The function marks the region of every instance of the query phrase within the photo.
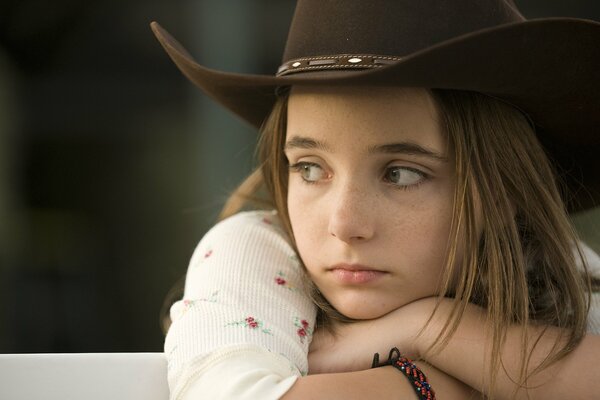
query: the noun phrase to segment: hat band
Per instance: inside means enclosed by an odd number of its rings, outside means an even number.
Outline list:
[[[375,68],[391,64],[401,60],[402,57],[375,55],[341,54],[339,55],[306,57],[289,60],[278,68],[276,76],[283,76],[299,72],[310,71],[345,69],[362,69]]]

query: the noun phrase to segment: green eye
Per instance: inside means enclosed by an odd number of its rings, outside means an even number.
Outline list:
[[[385,175],[384,179],[388,182],[397,186],[404,187],[409,187],[415,185],[419,183],[425,178],[425,174],[415,169],[405,167],[401,167],[395,166],[387,169]]]
[[[324,178],[325,173],[319,165],[314,163],[300,162],[293,165],[290,165],[290,169],[295,172],[299,173],[303,180],[308,183],[314,183]]]

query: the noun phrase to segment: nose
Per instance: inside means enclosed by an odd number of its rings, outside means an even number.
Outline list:
[[[372,199],[373,194],[352,184],[347,184],[340,187],[331,199],[328,226],[329,233],[333,236],[342,241],[348,243],[352,243],[366,241],[372,238],[375,234],[376,214],[375,203]]]

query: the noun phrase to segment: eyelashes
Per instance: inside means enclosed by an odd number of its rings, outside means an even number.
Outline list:
[[[416,188],[431,177],[419,169],[405,166],[394,165],[385,168],[381,178],[384,182],[396,189],[407,190]],[[302,161],[289,166],[290,173],[295,173],[299,175],[303,183],[313,185],[332,178],[319,164],[312,162],[306,162]]]

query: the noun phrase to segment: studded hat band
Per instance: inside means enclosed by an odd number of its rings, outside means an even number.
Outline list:
[[[394,63],[401,60],[401,57],[374,55],[340,54],[338,55],[310,57],[306,57],[289,60],[278,68],[277,76],[282,76],[300,72],[315,70],[361,69],[375,68]]]

